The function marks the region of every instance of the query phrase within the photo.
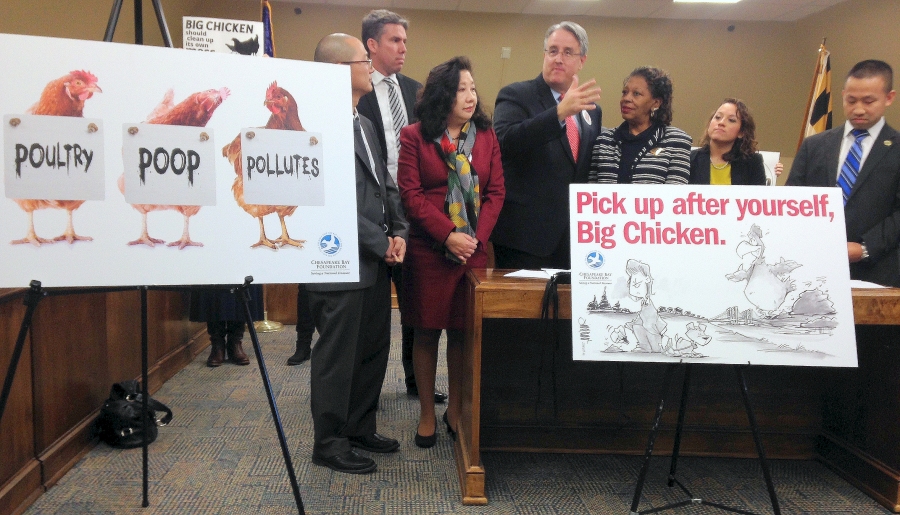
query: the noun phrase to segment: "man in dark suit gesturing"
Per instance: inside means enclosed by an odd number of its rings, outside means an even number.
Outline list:
[[[366,473],[375,471],[375,461],[354,452],[353,447],[380,453],[395,452],[400,446],[396,440],[379,435],[376,430],[376,413],[387,365],[390,342],[390,281],[387,267],[402,262],[405,255],[408,224],[403,213],[396,184],[387,172],[371,122],[356,113],[359,97],[371,91],[371,63],[360,40],[345,34],[332,34],[318,42],[314,61],[350,65],[354,123],[355,174],[359,252],[359,281],[355,283],[317,283],[308,285],[311,310],[319,337],[311,355],[311,407],[314,429],[313,462],[339,472]]]
[[[422,88],[422,84],[400,73],[405,62],[407,38],[408,21],[397,14],[388,10],[380,9],[369,12],[362,20],[362,40],[368,51],[374,70],[372,74],[373,90],[361,98],[358,107],[359,113],[372,121],[375,127],[382,155],[386,158],[388,171],[396,183],[399,151],[399,135],[402,128],[417,121],[414,108],[418,91]],[[412,363],[413,327],[402,326],[402,346],[401,357],[405,375],[405,383],[408,395],[417,396],[418,392]],[[392,267],[392,278],[398,298],[398,304],[402,314],[403,307],[402,266]],[[447,399],[447,394],[435,391],[435,402],[442,403]]]
[[[549,28],[544,38],[544,57],[542,73],[532,80],[510,84],[499,91],[494,111],[494,127],[500,143],[506,188],[506,199],[492,236],[497,268],[570,268],[568,194],[570,183],[587,183],[593,144],[601,129],[600,90],[593,79],[580,85],[577,75],[587,59],[588,39],[585,30],[576,23],[564,21]]]
[[[900,161],[900,139],[896,130],[886,124],[883,115],[894,99],[892,68],[884,61],[867,60],[857,63],[848,73],[842,93],[843,107],[847,122],[843,125],[805,139],[793,163],[787,185],[812,186],[840,186],[843,194],[851,278],[892,286],[900,286]]]

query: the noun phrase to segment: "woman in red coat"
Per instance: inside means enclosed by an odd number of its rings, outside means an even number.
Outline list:
[[[407,253],[403,264],[404,294],[403,324],[414,327],[413,363],[419,392],[433,392],[436,370],[438,343],[442,329],[447,331],[447,353],[449,392],[449,404],[443,418],[449,434],[454,435],[461,404],[459,380],[462,364],[464,317],[464,276],[467,268],[485,268],[488,261],[485,248],[502,206],[505,193],[499,146],[496,136],[477,96],[469,59],[456,57],[435,67],[430,73],[415,109],[419,122],[403,128],[398,165],[398,184],[410,227]],[[419,447],[432,447],[436,441],[436,420],[433,396],[419,395],[421,411],[415,442]]]

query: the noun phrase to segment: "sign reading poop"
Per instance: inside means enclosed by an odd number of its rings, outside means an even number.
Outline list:
[[[0,287],[25,287],[34,278],[49,287],[210,284],[239,284],[250,274],[256,283],[357,282],[358,278],[358,245],[350,74],[347,66],[276,59],[251,59],[219,53],[186,52],[176,49],[0,34],[0,45],[22,50],[0,54],[0,67],[21,72],[0,77],[3,177],[0,204]]]
[[[685,362],[856,367],[857,363],[854,324],[841,193],[838,188],[799,188],[748,186],[571,185],[570,191],[572,282],[573,360]]]

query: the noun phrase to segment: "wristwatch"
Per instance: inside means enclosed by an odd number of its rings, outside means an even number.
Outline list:
[[[861,250],[861,256],[860,261],[866,260],[870,257],[869,253],[865,244],[866,243],[862,243],[860,244]]]

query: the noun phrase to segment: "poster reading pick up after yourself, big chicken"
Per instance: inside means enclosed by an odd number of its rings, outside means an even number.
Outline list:
[[[570,196],[571,219],[573,359],[582,360],[693,362],[856,367],[857,361],[841,192],[836,188],[818,188],[625,185],[571,185]]]

